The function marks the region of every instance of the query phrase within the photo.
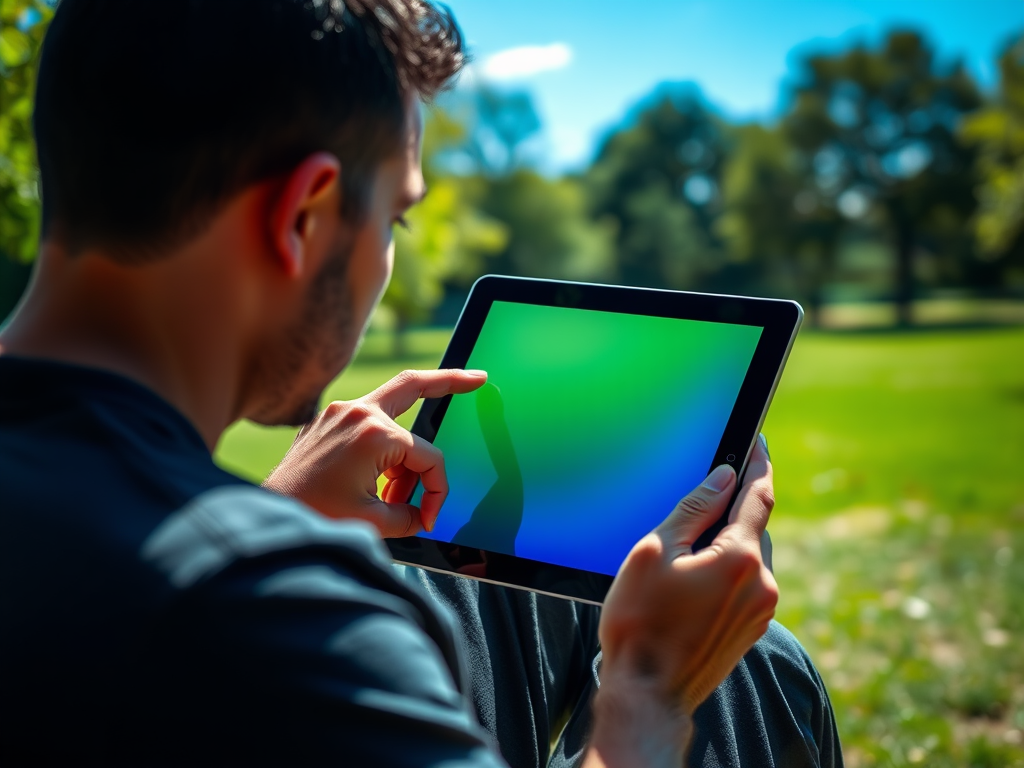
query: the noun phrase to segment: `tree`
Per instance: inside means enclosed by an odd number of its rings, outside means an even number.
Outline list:
[[[49,7],[38,0],[0,0],[0,322],[4,319],[16,304],[28,280],[30,266],[38,248],[40,212],[36,158],[31,129],[31,118],[38,53],[46,26],[52,13]]]
[[[882,213],[886,232],[896,257],[895,294],[900,324],[909,324],[915,288],[914,251],[926,242],[934,249],[963,247],[964,240],[949,235],[965,228],[976,206],[972,190],[973,150],[957,140],[960,119],[981,104],[977,88],[960,63],[940,68],[931,49],[917,32],[893,32],[876,51],[860,45],[842,54],[812,56],[805,60],[803,82],[797,86],[792,110],[784,122],[788,138],[805,156],[816,177],[814,194],[850,219],[862,219],[875,208]]]
[[[802,297],[807,306],[809,323],[817,326],[823,299],[823,288],[833,272],[840,240],[845,224],[832,199],[822,195],[816,186],[814,174],[802,155],[791,147],[781,129],[751,124],[734,129],[733,149],[726,163],[722,178],[723,215],[717,223],[717,231],[726,243],[732,259],[755,270],[763,290]]]
[[[980,206],[974,223],[978,258],[997,267],[1015,262],[1024,266],[1024,35],[1009,44],[999,58],[1000,79],[999,90],[991,103],[965,121],[962,132],[964,140],[978,149],[976,168],[980,182],[977,193]]]
[[[439,103],[447,115],[462,127],[460,139],[452,141],[443,149],[439,164],[457,175],[482,175],[495,178],[507,176],[518,168],[530,166],[526,150],[529,141],[541,130],[541,123],[530,92],[501,89],[487,83],[478,83],[469,87],[459,88],[444,95]]]
[[[606,280],[613,276],[613,229],[609,223],[590,221],[585,191],[578,179],[567,177],[552,179],[532,168],[526,146],[541,125],[528,93],[500,90],[484,84],[448,96],[444,102],[446,114],[462,129],[451,133],[435,157],[438,174],[456,180],[490,221],[501,222],[507,237],[502,249],[488,258],[487,270],[505,274],[567,279]],[[447,279],[447,287],[453,298],[465,290],[470,269]],[[471,262],[482,267],[481,260]]]
[[[480,205],[488,215],[506,225],[509,237],[506,247],[491,262],[491,268],[499,273],[547,278],[598,281],[610,279],[614,273],[614,225],[608,221],[592,221],[588,215],[586,192],[578,180],[571,177],[550,179],[532,170],[520,169],[502,178],[489,180]]]
[[[591,196],[593,217],[613,221],[617,230],[617,278],[626,284],[691,288],[720,266],[720,243],[712,224],[720,209],[720,176],[727,148],[722,122],[709,113],[692,87],[667,86],[658,91],[621,128],[606,138],[585,178]]]
[[[423,169],[429,195],[407,215],[409,228],[396,230],[396,255],[393,275],[383,298],[383,304],[393,313],[395,320],[395,355],[404,355],[404,333],[412,323],[425,320],[443,297],[446,281],[468,281],[482,273],[482,259],[503,250],[508,236],[505,226],[481,212],[477,206],[472,180],[444,174],[438,163],[447,148],[457,145],[464,139],[463,128],[443,111],[436,109],[429,114],[424,134]]]
[[[39,234],[39,207],[38,174],[31,120],[38,55],[44,32],[53,11],[39,0],[0,0],[0,252],[11,258],[25,262],[32,260],[36,252]]]

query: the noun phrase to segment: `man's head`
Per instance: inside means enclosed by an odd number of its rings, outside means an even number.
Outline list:
[[[34,121],[42,180],[44,241],[59,244],[69,261],[99,254],[119,267],[141,271],[180,254],[221,226],[228,229],[212,242],[238,252],[226,257],[245,269],[239,280],[265,281],[258,299],[271,304],[248,371],[261,392],[251,392],[242,414],[270,424],[308,419],[323,385],[345,365],[391,271],[391,225],[424,191],[419,165],[421,123],[417,104],[440,90],[463,65],[462,39],[449,15],[419,0],[65,0],[59,5],[42,49]]]

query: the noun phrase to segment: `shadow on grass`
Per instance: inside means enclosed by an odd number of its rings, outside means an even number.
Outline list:
[[[1012,388],[1004,391],[1004,395],[1007,400],[1017,403],[1024,403],[1024,386],[1019,388]]]

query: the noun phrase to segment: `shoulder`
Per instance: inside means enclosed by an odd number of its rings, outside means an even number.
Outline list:
[[[327,519],[298,501],[251,485],[228,485],[200,493],[156,527],[143,543],[139,556],[165,580],[173,592],[187,595],[186,600],[240,610],[239,606],[246,606],[244,613],[273,611],[279,603],[287,602],[296,617],[292,625],[316,615],[321,622],[344,623],[360,612],[389,614],[426,634],[441,650],[451,668],[457,667],[455,633],[446,615],[439,612],[426,592],[400,578],[393,568],[391,558],[374,527],[364,521]]]
[[[390,560],[377,534],[369,524],[356,520],[336,521],[326,519],[299,502],[254,486],[233,484],[213,488],[197,495],[157,526],[143,543],[140,555],[163,574],[173,586],[183,589],[212,578],[236,561],[289,551],[296,552],[317,547],[337,561],[339,556],[360,571],[385,571]]]
[[[173,700],[188,700],[197,717],[210,717],[231,733],[235,727],[258,745],[262,757],[296,764],[351,760],[356,764],[420,765],[432,762],[423,756],[459,757],[452,764],[493,763],[486,756],[490,740],[476,722],[465,694],[465,668],[453,628],[423,591],[397,577],[380,537],[366,522],[327,520],[298,502],[255,487],[230,486],[200,494],[153,531],[143,546],[143,557],[164,575],[177,595],[159,621],[160,675],[181,674],[166,684],[169,690],[188,689]]]
[[[213,646],[213,654],[232,648],[280,671],[292,664],[300,667],[315,656],[321,674],[361,678],[364,684],[446,699],[463,685],[463,666],[453,625],[423,591],[397,577],[381,539],[370,525],[362,521],[327,519],[295,500],[252,486],[226,486],[198,495],[155,529],[145,542],[140,555],[166,579],[177,597],[167,617],[201,646]]]

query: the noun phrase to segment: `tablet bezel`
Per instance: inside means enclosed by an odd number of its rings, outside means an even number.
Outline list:
[[[464,368],[494,301],[756,326],[763,329],[721,440],[708,470],[727,462],[742,476],[802,321],[803,309],[794,301],[487,275],[475,281],[439,367]],[[404,564],[600,605],[613,581],[612,576],[416,537],[386,540],[394,560]],[[425,400],[411,431],[433,443],[451,400],[451,396]],[[726,523],[724,515],[698,542],[695,549],[705,546]]]

